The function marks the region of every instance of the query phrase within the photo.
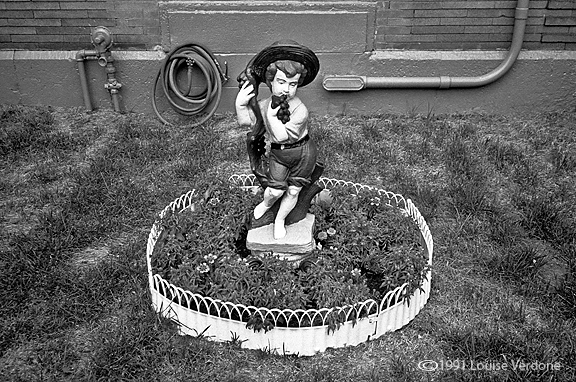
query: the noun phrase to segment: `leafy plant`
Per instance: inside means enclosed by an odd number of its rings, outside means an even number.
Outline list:
[[[253,208],[262,196],[221,182],[207,188],[202,197],[198,196],[190,208],[182,212],[167,212],[159,222],[162,228],[152,259],[153,270],[171,283],[191,292],[223,301],[255,307],[298,310],[332,308],[321,320],[311,323],[305,316],[299,324],[310,325],[328,324],[330,330],[336,330],[344,321],[353,321],[370,313],[357,304],[368,299],[380,299],[397,287],[407,284],[399,300],[406,298],[421,286],[427,272],[427,258],[420,242],[420,233],[414,222],[407,218],[407,214],[382,202],[376,191],[368,190],[355,194],[343,189],[332,189],[332,203],[316,204],[311,208],[316,217],[315,237],[317,245],[309,260],[297,268],[272,253],[266,253],[256,258],[251,256],[245,245],[249,217]],[[272,319],[256,310],[246,317],[231,317],[247,322],[247,326],[255,330],[270,330],[274,325],[293,326],[297,322],[287,322],[281,315]]]

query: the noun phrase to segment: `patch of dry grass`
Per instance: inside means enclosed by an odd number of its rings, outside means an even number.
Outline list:
[[[312,357],[301,358],[241,349],[234,343],[214,343],[202,338],[179,337],[172,325],[159,318],[150,310],[144,254],[147,235],[157,213],[176,197],[215,178],[249,171],[243,132],[237,128],[232,115],[216,116],[205,128],[165,127],[147,116],[100,111],[88,114],[78,109],[56,109],[4,106],[0,107],[0,213],[0,375],[2,380],[87,380],[308,381],[433,381],[575,381],[576,233],[575,224],[576,114],[567,112],[519,118],[473,114],[445,115],[312,116],[312,131],[327,167],[324,176],[374,185],[410,197],[421,210],[431,229],[435,244],[432,295],[424,310],[405,328],[354,348],[332,349]],[[517,362],[561,365],[558,371],[511,368]],[[472,365],[485,362],[508,364],[508,370],[471,370]],[[434,371],[421,371],[420,361],[432,360],[445,366]],[[465,363],[466,370],[453,368],[458,359]]]

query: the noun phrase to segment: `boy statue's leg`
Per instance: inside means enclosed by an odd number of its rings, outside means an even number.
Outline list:
[[[303,187],[294,186],[290,185],[288,189],[281,202],[275,219],[274,226],[274,239],[281,239],[286,235],[285,220],[288,215],[294,208],[298,200],[298,196],[302,188]]]
[[[274,204],[284,193],[284,190],[272,188],[273,187],[267,187],[264,192],[264,198],[262,202],[256,206],[253,213],[255,219],[260,219]]]

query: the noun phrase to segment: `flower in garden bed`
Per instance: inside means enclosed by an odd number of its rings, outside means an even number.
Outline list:
[[[406,296],[410,296],[422,284],[427,268],[427,258],[419,240],[420,233],[413,221],[403,216],[398,208],[392,208],[384,203],[371,191],[362,191],[357,195],[351,195],[348,190],[338,189],[331,190],[331,204],[314,204],[309,211],[315,215],[318,246],[312,255],[317,259],[308,266],[300,269],[270,253],[261,255],[257,267],[251,266],[246,257],[249,253],[245,247],[248,217],[261,197],[241,189],[221,184],[211,188],[211,195],[218,196],[218,203],[206,202],[194,211],[168,214],[160,221],[167,234],[161,249],[156,250],[152,259],[153,270],[173,284],[191,292],[228,302],[271,309],[314,309],[350,306],[369,299],[380,300],[388,291],[407,283]],[[258,322],[260,315],[254,315],[250,322],[253,328],[268,328],[267,324]]]
[[[209,253],[203,257],[206,262],[207,260],[208,264],[213,264],[217,258],[217,256],[211,253]]]

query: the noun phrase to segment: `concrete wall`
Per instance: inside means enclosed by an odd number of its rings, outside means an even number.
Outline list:
[[[256,52],[279,38],[292,38],[318,52],[321,68],[318,78],[300,93],[312,112],[321,114],[391,112],[453,112],[475,110],[499,113],[517,113],[572,108],[576,106],[576,1],[532,0],[523,50],[512,70],[496,83],[478,89],[418,90],[366,90],[355,93],[326,92],[321,86],[323,75],[352,74],[375,76],[476,76],[487,73],[499,64],[510,44],[515,1],[422,1],[402,0],[378,1],[206,1],[96,0],[91,1],[0,1],[0,66],[0,103],[45,104],[57,106],[84,106],[75,57],[77,50],[91,49],[90,32],[95,25],[107,25],[114,35],[113,53],[122,87],[120,91],[122,110],[152,113],[150,101],[154,79],[167,50],[185,42],[196,41],[205,45],[215,53],[221,65],[226,66],[231,79],[225,85],[219,112],[231,111],[237,89],[236,76]],[[86,66],[93,107],[111,108],[110,97],[104,88],[105,72],[95,61],[87,61]]]
[[[393,89],[383,90],[365,90],[354,93],[327,92],[322,88],[321,81],[324,75],[348,73],[393,76],[444,75],[474,76],[486,73],[497,66],[504,56],[504,52],[457,51],[453,52],[395,52],[351,53],[319,53],[321,69],[318,79],[300,91],[301,96],[312,111],[319,114],[358,113],[402,113],[409,112],[426,113],[431,110],[436,113],[468,111],[472,110],[507,114],[569,109],[573,110],[576,106],[576,54],[572,52],[548,51],[523,51],[510,72],[497,82],[478,89],[414,90]],[[0,103],[35,104],[84,107],[74,52],[52,52],[0,51]],[[150,99],[154,80],[164,54],[160,52],[125,51],[113,53],[117,60],[118,78],[123,85],[120,91],[122,110],[148,113],[153,113]],[[87,61],[86,66],[92,102],[95,108],[112,108],[109,95],[103,86],[106,80],[105,71],[94,61]],[[244,68],[252,55],[236,55],[218,54],[217,58],[222,64],[227,61],[229,73],[236,75]],[[232,111],[238,83],[232,78],[225,86],[218,112]]]

